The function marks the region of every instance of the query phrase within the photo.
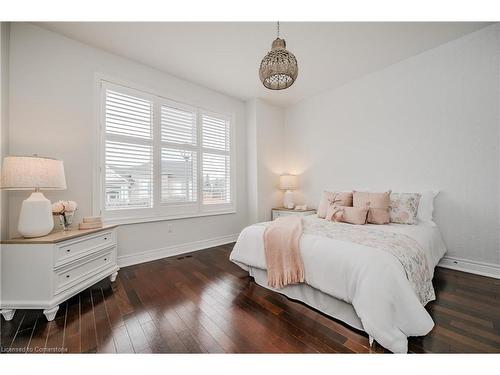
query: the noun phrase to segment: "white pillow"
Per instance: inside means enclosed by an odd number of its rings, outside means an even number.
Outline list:
[[[421,192],[420,191],[421,197],[418,209],[417,217],[420,222],[429,223],[433,223],[434,198],[436,197],[440,190],[429,190]]]

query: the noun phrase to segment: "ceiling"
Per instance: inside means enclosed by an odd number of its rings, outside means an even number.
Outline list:
[[[299,76],[294,85],[288,89],[280,91],[271,91],[264,88],[258,78],[258,68],[261,60],[270,48],[272,40],[276,37],[276,24],[268,22],[257,23],[242,22],[238,23],[210,22],[167,22],[161,23],[127,22],[44,22],[37,25],[85,43],[128,58],[217,91],[243,100],[258,97],[284,107],[291,105],[307,97],[340,85],[484,27],[489,24],[476,22],[462,23],[447,22],[439,23],[364,23],[330,22],[326,23],[294,22],[280,23],[281,37],[286,38],[287,48],[297,56],[299,66]]]

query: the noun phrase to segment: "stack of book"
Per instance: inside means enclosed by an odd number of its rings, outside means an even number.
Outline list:
[[[85,217],[83,218],[83,222],[79,224],[79,228],[80,230],[102,228],[103,226],[102,217],[100,216],[95,216],[93,217]]]

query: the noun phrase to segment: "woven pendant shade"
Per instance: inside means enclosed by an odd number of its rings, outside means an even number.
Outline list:
[[[260,65],[259,74],[260,80],[266,88],[273,90],[281,90],[290,87],[295,81],[298,75],[298,66],[296,57],[286,49],[286,44],[285,40],[278,37],[273,41],[271,50],[263,59]]]

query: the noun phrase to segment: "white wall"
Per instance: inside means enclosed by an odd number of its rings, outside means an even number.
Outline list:
[[[259,203],[258,199],[259,195],[258,188],[258,151],[257,149],[259,142],[257,138],[257,99],[254,99],[247,101],[246,106],[247,143],[247,194],[249,223],[253,223],[258,222],[259,212],[258,214]]]
[[[2,160],[8,153],[8,138],[9,102],[8,98],[9,90],[9,41],[10,25],[5,22],[1,22],[0,25],[0,159]],[[8,237],[8,212],[7,191],[0,191],[0,237],[3,239]]]
[[[253,99],[247,102],[247,138],[248,157],[247,161],[248,167],[248,193],[250,222],[266,221],[271,219],[271,208],[282,206],[283,194],[278,188],[280,175],[286,172],[284,168],[284,145],[283,141],[284,131],[284,110],[259,99]]]
[[[499,25],[495,24],[340,87],[304,100],[286,112],[286,160],[291,171],[302,174],[302,195],[305,202],[316,207],[323,189],[361,189],[411,191],[433,188],[442,190],[435,203],[435,216],[449,250],[449,256],[500,265],[499,232],[499,112],[500,32]]]
[[[51,200],[72,199],[80,204],[79,217],[92,214],[92,184],[96,139],[96,110],[97,104],[96,73],[101,73],[134,83],[174,99],[222,112],[235,114],[236,125],[237,214],[171,221],[173,233],[168,233],[166,221],[144,224],[123,225],[119,230],[119,256],[130,256],[143,252],[157,250],[156,255],[166,254],[162,250],[172,251],[181,244],[191,243],[201,246],[209,239],[212,243],[227,242],[247,224],[246,159],[246,149],[245,106],[243,102],[196,85],[134,62],[72,40],[30,24],[13,22],[11,29],[10,74],[10,132],[9,137],[11,154],[39,154],[64,159],[68,189],[63,192],[47,192],[46,196]],[[27,196],[24,192],[14,192],[10,201],[10,234],[14,236],[21,201]],[[132,257],[129,261],[138,260]]]

